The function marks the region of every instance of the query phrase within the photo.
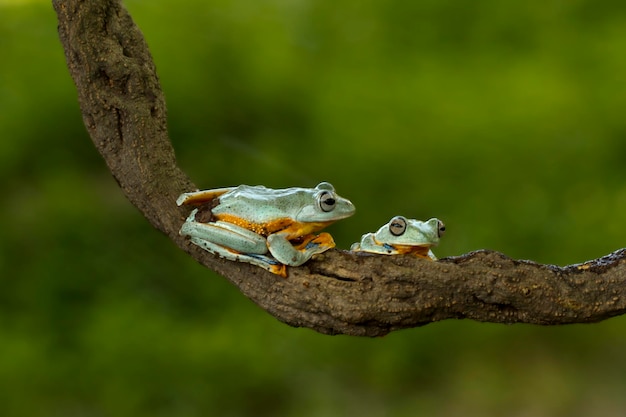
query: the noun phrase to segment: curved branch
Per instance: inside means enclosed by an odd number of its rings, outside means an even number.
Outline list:
[[[406,256],[385,256],[361,255],[339,250],[328,251],[299,268],[290,268],[289,279],[283,279],[251,265],[222,260],[191,245],[177,233],[189,209],[176,207],[175,200],[179,194],[196,188],[177,165],[166,127],[166,107],[153,62],[141,33],[118,0],[53,0],[58,17],[60,38],[65,50],[68,67],[76,85],[84,122],[92,139],[125,194],[149,221],[202,264],[226,277],[248,297],[278,319],[290,325],[307,327],[322,333],[379,336],[397,329],[414,327],[449,318],[468,318],[483,322],[554,324],[597,322],[626,312],[626,250],[621,250],[600,259],[564,268],[511,259],[497,252],[481,251],[433,262]]]

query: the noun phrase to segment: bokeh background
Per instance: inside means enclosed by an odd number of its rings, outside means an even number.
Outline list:
[[[358,214],[331,227],[339,247],[345,247],[397,214],[423,219],[435,216],[445,221],[449,230],[435,254],[443,258],[482,248],[495,249],[513,257],[561,265],[582,262],[626,246],[626,7],[622,1],[562,0],[534,1],[396,0],[186,0],[178,2],[128,0],[126,4],[150,44],[168,104],[170,132],[181,167],[203,188],[248,183],[273,187],[312,186],[325,179],[356,204]],[[622,416],[626,411],[626,317],[595,324],[551,327],[447,321],[374,339],[328,336],[283,325],[253,304],[223,279],[197,264],[151,227],[123,197],[85,132],[56,31],[56,17],[48,1],[0,0],[0,299],[0,416],[365,416]]]

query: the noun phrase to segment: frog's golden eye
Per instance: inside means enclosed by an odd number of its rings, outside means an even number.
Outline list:
[[[399,236],[401,235],[406,231],[407,223],[405,218],[401,216],[396,216],[390,221],[389,226],[389,230],[391,234],[395,236]]]
[[[441,221],[439,219],[438,224],[438,237],[440,237],[444,235],[446,230],[445,224]]]
[[[318,203],[321,210],[325,212],[329,212],[333,210],[334,209],[336,204],[336,200],[331,192],[327,191],[323,191],[325,192],[320,193],[318,199]]]

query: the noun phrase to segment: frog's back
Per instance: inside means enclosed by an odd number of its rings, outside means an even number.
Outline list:
[[[219,204],[213,210],[214,215],[224,214],[228,214],[242,217],[260,223],[271,221],[282,218],[293,218],[301,209],[303,205],[314,204],[314,199],[312,196],[311,190],[297,187],[282,189],[273,189],[262,186],[258,186],[240,185],[219,197]]]

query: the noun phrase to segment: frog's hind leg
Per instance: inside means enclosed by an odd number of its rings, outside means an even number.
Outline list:
[[[221,195],[234,189],[234,187],[224,187],[215,189],[203,190],[192,192],[184,193],[179,196],[176,202],[178,206],[185,205],[199,205],[208,202]]]
[[[266,241],[264,237],[242,227],[227,222],[219,221],[206,223],[195,221],[195,216],[199,210],[195,208],[181,228],[180,234],[184,236],[189,236],[194,244],[196,240],[209,242],[223,248],[227,248],[239,253],[250,253],[262,255],[268,252]]]
[[[194,209],[180,231],[180,235],[189,236],[192,243],[212,253],[229,260],[249,263],[259,266],[273,273],[286,277],[286,267],[275,259],[266,255],[268,251],[266,241],[264,237],[246,229],[231,223],[221,221],[206,223],[194,221],[198,209]]]

